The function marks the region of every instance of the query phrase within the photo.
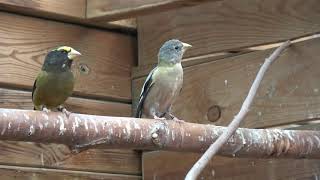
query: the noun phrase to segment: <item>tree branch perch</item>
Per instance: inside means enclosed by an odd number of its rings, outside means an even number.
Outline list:
[[[162,150],[186,152],[203,152],[224,132],[226,128],[212,125],[207,125],[191,123],[181,123],[173,121],[166,121],[147,119],[141,119],[121,117],[98,116],[78,114],[71,114],[68,119],[64,114],[57,112],[48,113],[37,111],[33,111],[10,109],[0,109],[0,140],[23,141],[43,143],[56,143],[65,144],[71,147],[78,148],[88,148],[102,144],[106,148],[138,149],[143,150]],[[222,148],[219,152],[220,155],[228,156],[260,158],[320,158],[320,132],[314,131],[251,129],[240,128],[236,132]]]

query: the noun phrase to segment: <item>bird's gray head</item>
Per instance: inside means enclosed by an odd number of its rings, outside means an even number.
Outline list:
[[[158,55],[158,61],[159,65],[173,65],[181,62],[184,52],[192,46],[188,44],[175,39],[173,39],[164,43],[160,49]]]

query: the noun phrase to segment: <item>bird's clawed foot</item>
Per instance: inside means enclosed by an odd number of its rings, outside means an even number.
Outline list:
[[[67,118],[69,118],[69,117],[71,114],[72,113],[65,108],[66,107],[60,106],[58,107],[58,111],[59,111],[66,115]]]
[[[186,121],[182,120],[178,119],[179,118],[173,118],[175,119],[171,119],[179,123],[184,123]]]
[[[159,117],[155,115],[153,115],[153,118],[157,120],[168,120],[164,117]]]
[[[43,107],[42,110],[43,112],[48,113],[52,111],[50,110],[45,107]]]
[[[186,121],[182,120],[181,120],[174,116],[173,114],[169,113],[168,114],[169,118],[172,120],[177,121],[175,122],[182,123]]]

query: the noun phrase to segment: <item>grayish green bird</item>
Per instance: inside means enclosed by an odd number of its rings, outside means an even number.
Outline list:
[[[70,47],[66,46],[62,46],[49,52],[45,58],[45,60],[41,70],[38,75],[33,85],[32,98],[35,110],[43,110],[47,112],[52,109],[55,108],[67,114],[69,112],[61,106],[72,93],[73,91],[75,80],[74,76],[71,70],[71,66],[75,57],[82,55],[79,52]]]
[[[139,118],[168,119],[172,119],[176,118],[171,114],[171,107],[173,103],[179,94],[181,90],[183,82],[183,69],[181,63],[184,52],[192,46],[175,39],[165,42],[160,49],[158,55],[158,64],[149,74],[142,88],[138,105],[135,117]]]

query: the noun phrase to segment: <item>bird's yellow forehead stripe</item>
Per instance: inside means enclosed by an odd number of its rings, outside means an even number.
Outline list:
[[[63,46],[61,47],[60,47],[56,50],[60,51],[63,50],[69,52],[70,52],[72,48],[67,46]]]

